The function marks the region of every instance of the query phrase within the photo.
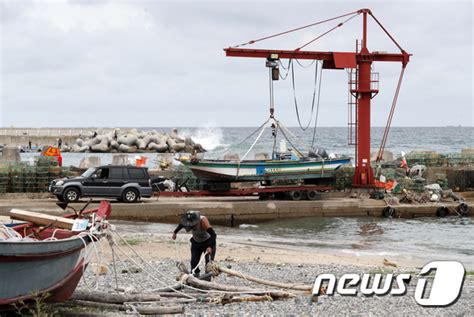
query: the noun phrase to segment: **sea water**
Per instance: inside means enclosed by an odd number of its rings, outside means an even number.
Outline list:
[[[393,127],[390,131],[386,147],[389,151],[393,152],[395,156],[399,156],[402,151],[406,153],[415,150],[430,150],[442,153],[459,153],[463,148],[474,147],[474,127]],[[178,128],[179,134],[183,137],[189,136],[206,149],[205,158],[215,159],[222,158],[225,153],[237,153],[241,157],[246,153],[255,139],[256,135],[243,142],[257,127],[231,127],[219,128],[203,127],[199,128],[193,127]],[[313,140],[313,128],[303,131],[298,128],[288,128],[295,137],[290,137],[291,144],[287,144],[288,148],[295,147],[301,150],[312,147],[326,149],[330,153],[354,157],[354,146],[348,145],[348,129],[343,127],[322,127],[317,129]],[[113,154],[105,153],[63,153],[63,165],[68,166],[78,166],[82,158],[86,156],[100,156],[102,164],[111,164]],[[273,148],[273,140],[271,128],[267,128],[246,158],[253,159],[256,153],[271,153]],[[374,151],[379,148],[384,129],[379,127],[373,127],[371,133],[371,146]],[[152,167],[157,165],[157,153],[128,154],[132,163],[136,155],[143,155],[148,157],[147,166]],[[22,153],[22,160],[28,161],[32,156],[38,156],[38,153]],[[169,132],[172,128],[141,128],[145,130],[155,129]],[[281,140],[281,132],[276,136]],[[275,147],[279,148],[279,141]]]
[[[218,236],[241,244],[282,249],[299,250],[325,254],[350,255],[355,257],[386,258],[392,261],[402,260],[422,263],[434,260],[460,260],[469,272],[474,270],[474,246],[471,242],[474,238],[474,217],[457,217],[441,218],[390,219],[378,217],[311,217],[287,219],[281,219],[264,223],[232,227],[214,226]],[[118,229],[125,232],[158,233],[171,234],[175,226],[170,224],[148,223],[140,223],[125,221],[117,221]]]

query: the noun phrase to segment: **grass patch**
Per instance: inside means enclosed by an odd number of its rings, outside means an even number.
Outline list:
[[[133,239],[125,239],[125,241],[120,241],[121,246],[122,245],[126,245],[127,244],[131,246],[135,246],[141,243],[142,241],[139,239],[135,239],[131,238]]]
[[[168,239],[164,241],[166,243],[172,245],[176,245],[174,244],[181,245],[188,244],[189,242],[189,240],[174,240]]]
[[[52,310],[50,306],[45,301],[52,295],[49,293],[32,293],[33,298],[31,302],[26,303],[22,300],[12,304],[12,306],[16,311],[18,315],[22,316],[45,317],[55,317],[60,315],[56,310]]]
[[[371,270],[367,273],[372,274],[384,274],[393,273],[393,269],[387,268],[376,268]]]

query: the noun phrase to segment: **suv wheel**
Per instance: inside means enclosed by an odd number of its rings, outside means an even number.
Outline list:
[[[131,189],[127,189],[123,192],[122,199],[124,202],[131,203],[136,202],[138,199],[138,193],[136,189],[130,188]]]
[[[79,190],[78,190],[75,188],[69,188],[65,190],[63,194],[63,198],[65,202],[75,202],[79,200],[80,196]]]

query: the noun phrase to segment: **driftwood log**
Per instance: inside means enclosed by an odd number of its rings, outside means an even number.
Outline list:
[[[310,285],[292,284],[276,282],[262,279],[249,275],[230,269],[220,266],[214,262],[209,264],[209,269],[213,272],[222,272],[232,276],[238,277],[255,283],[271,286],[283,289],[287,289],[311,292],[312,286]]]
[[[71,298],[77,300],[81,300],[94,302],[107,303],[111,303],[120,304],[126,302],[146,302],[159,301],[162,299],[160,295],[154,294],[118,294],[110,293],[95,291],[88,291],[77,289],[74,293]]]
[[[61,306],[67,306],[71,307],[78,306],[96,308],[115,311],[124,311],[129,310],[132,308],[140,314],[146,315],[165,314],[171,314],[184,313],[184,306],[178,305],[164,306],[152,305],[148,306],[144,306],[140,303],[126,304],[119,304],[103,303],[94,301],[76,300],[70,300],[66,302],[61,304]]]
[[[294,297],[295,295],[288,292],[276,290],[259,290],[240,287],[225,285],[201,280],[191,275],[184,273],[180,273],[177,278],[182,282],[192,286],[198,288],[206,290],[216,290],[225,292],[229,292],[245,294],[262,295],[269,295],[274,299],[278,299]]]
[[[176,305],[177,306],[135,306],[134,308],[139,314],[146,315],[167,314],[180,314],[184,313],[184,306],[180,306]]]
[[[76,306],[87,307],[104,309],[118,311],[125,311],[126,307],[121,304],[103,303],[95,301],[89,301],[83,300],[71,299],[63,303],[57,305],[64,306],[72,307]]]
[[[223,305],[231,303],[250,302],[270,301],[274,301],[272,297],[268,295],[263,295],[261,296],[252,296],[240,297],[224,296],[221,300],[221,304]]]
[[[173,292],[175,290],[179,290],[183,288],[184,287],[182,283],[177,283],[175,284],[167,287],[155,289],[152,290],[153,293],[160,292]]]
[[[71,298],[71,300],[78,301],[85,301],[106,304],[121,304],[127,302],[149,302],[172,303],[189,303],[194,302],[197,300],[189,297],[199,298],[199,301],[208,301],[207,295],[205,294],[194,292],[190,293],[174,292],[158,292],[135,294],[118,294],[95,291],[86,291],[81,289],[77,289]]]
[[[60,307],[57,311],[57,314],[59,314],[59,316],[68,317],[103,317],[104,313],[83,312],[78,312],[78,311],[74,309],[73,310],[69,310]],[[122,314],[116,313],[114,313],[113,316],[116,317],[129,317],[132,315],[124,313]]]

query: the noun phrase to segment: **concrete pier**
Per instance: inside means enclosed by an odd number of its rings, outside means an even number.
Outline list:
[[[373,216],[380,217],[386,205],[383,200],[343,198],[327,198],[317,201],[296,201],[274,200],[262,201],[255,198],[230,198],[226,197],[214,198],[158,198],[144,199],[141,203],[127,204],[112,201],[112,219],[175,223],[181,214],[188,210],[199,210],[209,217],[212,222],[218,224],[232,226],[244,223],[254,223],[287,218],[304,217],[354,217]],[[53,198],[38,198],[34,199],[0,199],[0,215],[7,215],[10,209],[15,208],[44,212],[52,214],[59,214],[63,211],[55,205],[57,201]],[[454,202],[445,202],[443,203],[431,203],[415,205],[411,204],[401,204],[394,207],[396,211],[396,217],[408,218],[436,216],[437,207],[445,206],[453,210],[458,204]],[[469,215],[473,215],[474,195],[467,193],[466,202],[470,207]],[[84,205],[85,201],[70,205],[78,210]],[[94,208],[100,200],[96,200],[89,207]]]

